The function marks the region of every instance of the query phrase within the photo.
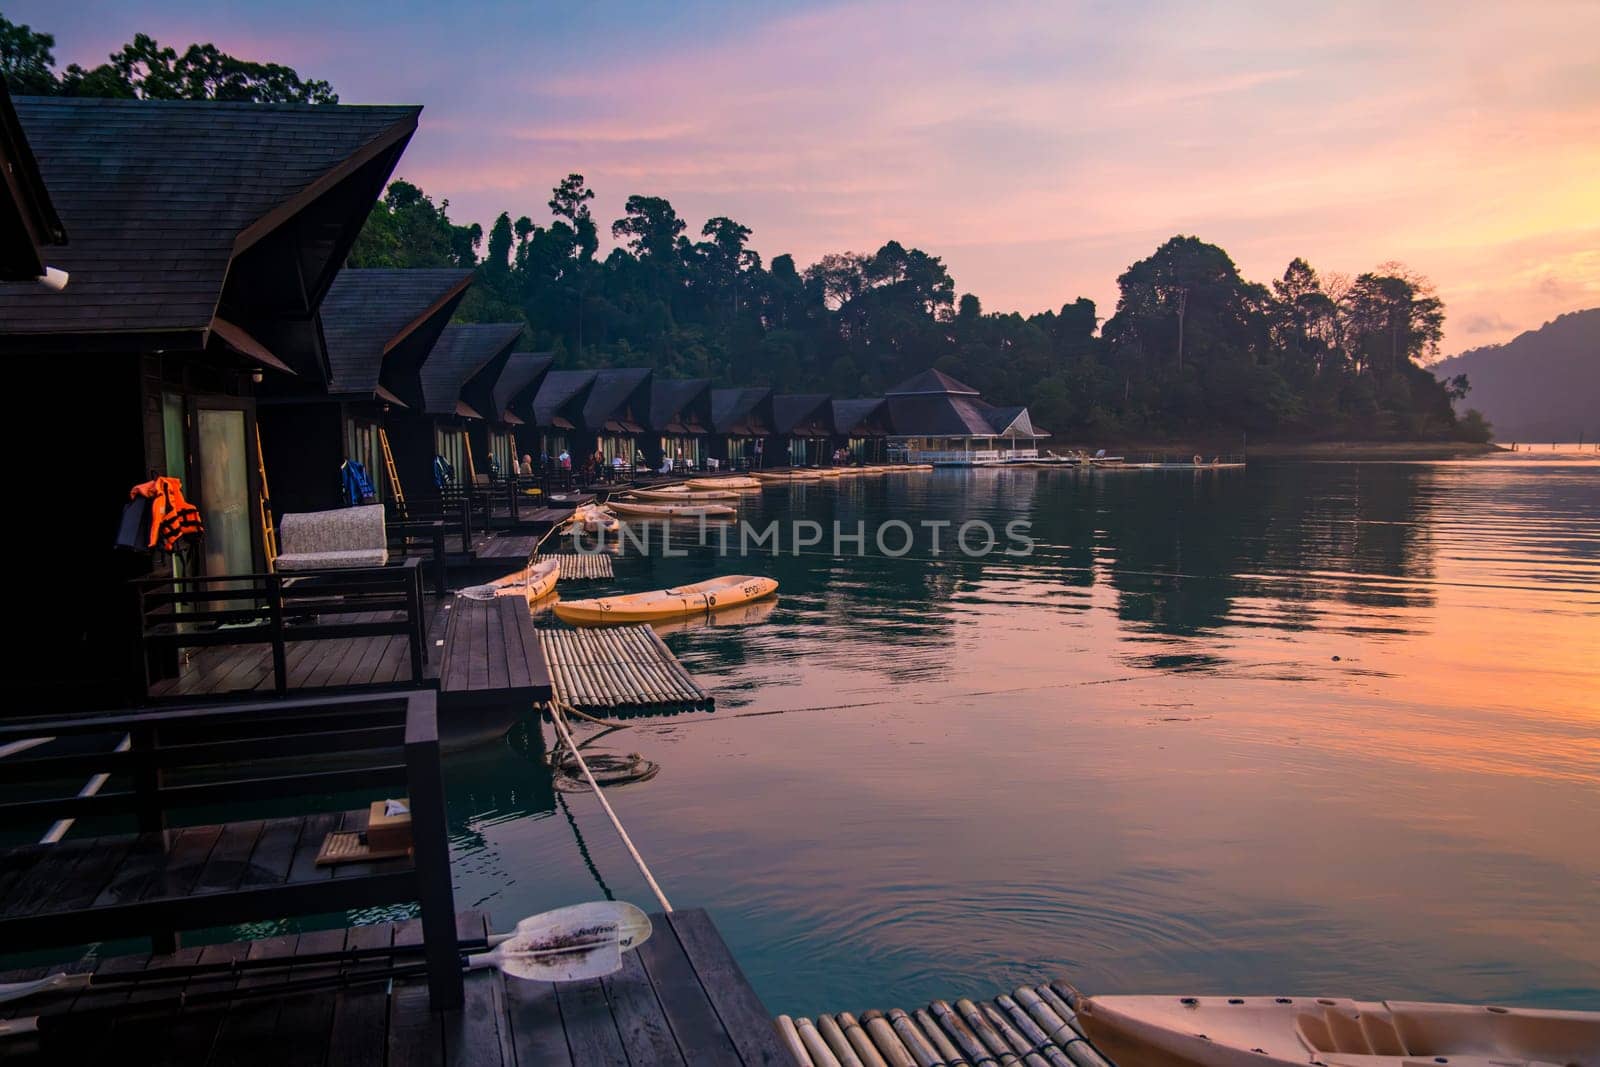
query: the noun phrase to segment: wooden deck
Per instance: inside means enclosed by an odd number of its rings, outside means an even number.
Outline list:
[[[525,600],[509,597],[478,601],[452,595],[442,598],[427,597],[426,684],[439,689],[439,724],[442,742],[453,748],[498,737],[535,704],[551,697],[550,675]],[[407,641],[403,635],[291,643],[287,662],[290,694],[410,687]],[[230,645],[196,650],[184,674],[152,685],[150,698],[161,702],[271,697],[274,688],[269,648],[263,645]]]
[[[382,973],[391,960],[417,958],[421,925],[412,920],[181,949],[175,955],[117,957],[75,965],[110,978],[184,965],[283,959],[288,971],[215,971],[157,985],[121,985],[0,1005],[0,1016],[42,1015],[40,1036],[8,1039],[2,1053],[8,1065],[107,1063],[401,1065],[584,1067],[597,1064],[793,1067],[770,1018],[705,912],[695,910],[653,915],[654,933],[637,951],[625,954],[623,970],[602,980],[557,984],[506,979],[493,969],[468,972],[463,1009],[441,1013],[430,1010],[421,979],[390,979]],[[391,947],[395,953],[357,961],[293,963],[298,955]],[[324,977],[345,979],[336,989],[261,996],[274,983]],[[482,942],[491,928],[482,913],[464,913],[457,921],[462,943]],[[46,973],[42,966],[2,977],[20,981]],[[201,1004],[221,991],[249,996]]]

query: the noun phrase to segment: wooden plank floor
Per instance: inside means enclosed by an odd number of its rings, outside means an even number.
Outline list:
[[[555,984],[507,979],[491,969],[468,972],[463,1009],[442,1013],[429,1010],[426,986],[420,979],[388,980],[382,973],[386,963],[420,944],[420,925],[414,920],[183,949],[172,957],[118,957],[79,964],[109,978],[176,964],[283,958],[288,970],[202,974],[158,988],[121,985],[0,1005],[0,1014],[79,1017],[41,1037],[7,1040],[3,1053],[6,1064],[392,1064],[554,1067],[675,1064],[714,1067],[793,1067],[766,1011],[703,910],[653,915],[654,933],[637,951],[626,954],[622,971],[601,980]],[[347,948],[392,948],[395,954],[353,962],[294,965],[295,956]],[[258,996],[276,982],[341,973],[347,981],[336,990]],[[464,942],[483,939],[490,928],[481,912],[458,917],[458,933]],[[190,1007],[175,1003],[175,991],[191,997],[220,989],[250,996]],[[1,976],[13,981],[40,975],[43,967]]]

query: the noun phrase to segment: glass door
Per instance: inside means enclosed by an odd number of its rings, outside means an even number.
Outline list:
[[[194,502],[201,512],[206,531],[202,541],[203,570],[208,575],[246,574],[255,573],[254,526],[257,514],[252,467],[254,459],[250,445],[251,415],[242,403],[220,398],[204,398],[195,400],[194,422],[195,468]]]

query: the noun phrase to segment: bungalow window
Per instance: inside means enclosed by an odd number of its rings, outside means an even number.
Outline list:
[[[346,421],[346,439],[345,444],[346,458],[360,463],[364,467],[373,486],[376,500],[381,501],[384,495],[384,479],[381,473],[381,445],[379,441],[379,427],[377,423],[358,419],[351,419]]]
[[[442,457],[454,472],[456,484],[464,484],[471,474],[465,443],[465,433],[459,429],[438,427],[435,431],[435,446],[436,454]]]

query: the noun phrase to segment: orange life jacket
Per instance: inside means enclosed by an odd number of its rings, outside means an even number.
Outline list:
[[[129,498],[143,496],[151,499],[151,512],[149,548],[172,553],[185,539],[197,539],[204,535],[204,524],[199,510],[184,498],[179,478],[161,476],[132,488]]]

